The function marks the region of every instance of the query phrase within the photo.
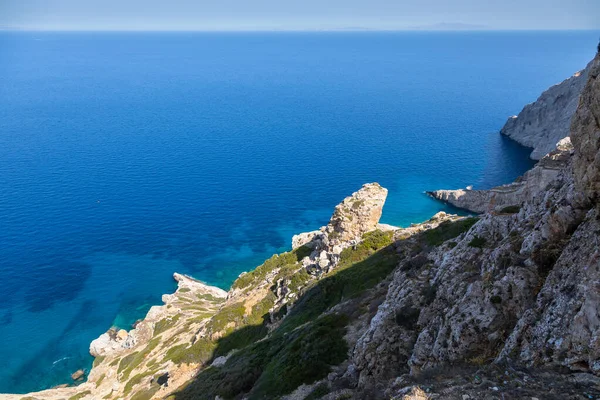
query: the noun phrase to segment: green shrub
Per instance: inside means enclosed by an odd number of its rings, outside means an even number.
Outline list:
[[[536,263],[538,271],[541,277],[546,277],[552,269],[562,252],[568,241],[568,238],[561,238],[563,239],[545,241],[537,248],[532,253],[532,260]]]
[[[272,357],[251,392],[251,397],[256,399],[269,398],[289,393],[302,384],[310,384],[327,376],[333,366],[343,362],[347,357],[348,347],[343,337],[348,319],[345,315],[325,315],[306,328],[282,338],[284,345],[276,356]]]
[[[135,352],[128,355],[122,358],[119,364],[118,370],[118,374],[122,373],[122,377],[121,381],[126,381],[133,370],[139,366],[146,358],[153,349],[156,348],[161,341],[161,336],[152,339],[144,349],[140,352]]]
[[[226,398],[240,398],[247,395],[249,399],[276,398],[290,392],[303,383],[310,384],[327,376],[332,366],[338,364],[347,358],[347,346],[343,338],[348,318],[344,315],[323,315],[325,311],[340,302],[360,295],[380,282],[392,272],[398,263],[398,256],[392,242],[392,232],[375,231],[365,235],[362,242],[342,253],[338,267],[318,281],[310,282],[313,278],[297,263],[302,250],[273,257],[262,265],[262,269],[255,274],[245,274],[238,287],[246,287],[277,268],[276,278],[289,279],[292,290],[302,290],[299,300],[279,326],[267,336],[268,330],[266,324],[275,299],[272,292],[254,307],[248,316],[242,303],[229,305],[220,310],[207,325],[209,332],[226,332],[216,343],[200,338],[193,346],[179,345],[168,350],[165,359],[175,362],[207,362],[212,358],[230,353],[232,349],[237,349],[222,367],[210,367],[202,370],[194,381],[176,395],[176,399],[214,399],[216,395]],[[229,322],[235,323],[235,328],[225,328]]]
[[[192,345],[184,344],[179,345],[169,348],[162,362],[172,361],[175,364],[187,364],[194,363],[203,364],[209,361],[213,356],[216,345],[214,342],[206,338],[199,338]]]
[[[99,357],[95,357],[93,363],[93,367],[96,367],[102,363],[106,357],[104,356],[97,356]]]
[[[242,322],[237,325],[236,328],[230,330],[225,336],[218,340],[218,345],[213,356],[216,357],[228,354],[231,350],[241,348],[260,340],[268,334],[268,329],[267,324],[270,319],[269,309],[273,307],[276,297],[271,291],[267,296],[259,302],[253,306],[251,314],[243,317]]]
[[[154,331],[154,336],[156,336],[162,333],[171,327],[179,320],[180,316],[180,314],[176,314],[176,315],[170,318],[166,318],[161,320],[156,323],[155,322]]]
[[[126,384],[124,388],[124,395],[128,395],[131,391],[134,386],[138,384],[145,378],[153,374],[153,371],[146,371],[146,372],[138,374],[129,379]]]
[[[440,224],[438,227],[424,231],[422,235],[426,243],[430,246],[438,246],[448,240],[452,239],[469,230],[480,218],[475,217],[470,217],[455,221],[446,221]]]
[[[291,252],[283,253],[278,255],[274,255],[254,270],[244,274],[237,279],[235,281],[232,286],[233,289],[239,289],[244,288],[252,284],[264,280],[268,273],[274,270],[289,264],[295,264],[300,260],[299,255],[304,254],[304,249],[299,252],[299,248]]]
[[[91,395],[91,391],[90,390],[86,390],[86,391],[76,394],[70,397],[68,400],[79,400],[89,395]]]
[[[468,244],[468,246],[475,248],[482,248],[486,246],[487,240],[484,238],[477,235],[475,235],[475,236]]]
[[[300,261],[311,254],[312,252],[312,247],[311,249],[308,245],[304,245],[292,251],[296,254],[297,261]]]
[[[493,304],[499,304],[503,301],[502,300],[501,296],[495,295],[490,298],[490,302]]]
[[[104,379],[105,378],[105,374],[103,374],[96,380],[95,384],[96,382],[96,387],[100,386],[100,385]]]
[[[197,298],[201,300],[204,300],[212,302],[220,302],[224,301],[224,299],[216,297],[211,294],[197,294]]]
[[[222,367],[211,367],[201,371],[194,381],[176,395],[177,400],[194,399],[214,399],[216,395],[226,398],[239,398],[248,393],[248,399],[265,399],[276,398],[290,392],[303,383],[309,384],[327,376],[333,366],[346,360],[348,348],[343,338],[347,318],[343,315],[326,315],[286,335],[277,332],[271,337],[247,347],[233,354]]]
[[[373,254],[378,250],[387,246],[392,243],[393,232],[384,232],[377,230],[365,234],[362,241],[357,245],[353,247],[348,247],[341,252],[339,264],[335,271],[338,271],[348,267],[355,263],[362,261]]]
[[[317,400],[330,393],[330,391],[329,386],[325,383],[320,383],[320,384],[316,386],[313,390],[304,400]]]
[[[520,206],[516,205],[511,205],[513,206],[507,206],[500,210],[500,213],[507,214],[514,214],[519,212],[520,210]]]
[[[341,254],[340,262],[336,268],[305,291],[282,323],[281,328],[288,331],[308,321],[314,320],[329,308],[343,301],[360,295],[380,282],[394,270],[398,263],[399,258],[393,245],[389,245],[379,250],[374,250],[375,244],[380,245],[391,242],[391,233],[386,233],[390,235],[388,240],[381,240],[379,234],[371,240],[366,240],[357,245],[356,248],[347,248]]]
[[[150,400],[154,395],[160,388],[158,385],[153,385],[150,389],[144,390],[137,393],[130,398],[130,400]]]

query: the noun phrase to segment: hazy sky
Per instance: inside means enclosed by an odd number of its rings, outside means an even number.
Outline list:
[[[0,0],[0,27],[22,29],[85,29],[89,30],[106,29],[131,30],[250,30],[389,29],[438,28],[533,29],[600,29],[600,0]]]

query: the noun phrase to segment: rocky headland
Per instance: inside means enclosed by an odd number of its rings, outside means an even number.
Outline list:
[[[453,205],[457,207],[477,213],[505,213],[503,212],[514,213],[524,201],[544,191],[548,185],[555,180],[564,168],[568,165],[573,152],[573,147],[569,137],[565,137],[557,144],[555,149],[544,157],[530,170],[513,182],[487,190],[477,190],[472,188],[452,190],[438,190],[427,192],[428,195],[436,199]]]
[[[254,270],[241,275],[227,292],[177,274],[178,290],[163,297],[164,305],[151,308],[146,318],[129,331],[110,330],[92,343],[89,351],[97,357],[85,383],[24,395],[3,395],[7,399],[134,399],[326,399],[599,399],[600,393],[600,56],[591,67],[571,124],[570,139],[564,141],[523,178],[501,190],[438,193],[441,200],[463,202],[481,215],[469,218],[439,213],[426,222],[405,228],[378,225],[387,191],[378,184],[367,184],[337,206],[327,227],[293,237],[293,250],[275,255]]]
[[[553,86],[541,94],[536,101],[525,106],[518,115],[510,117],[500,132],[508,137],[525,146],[533,149],[530,157],[535,160],[539,160],[552,151],[558,142],[569,135],[571,120],[576,110],[580,95],[587,81],[589,73],[593,66],[591,61],[585,68],[564,81]]]

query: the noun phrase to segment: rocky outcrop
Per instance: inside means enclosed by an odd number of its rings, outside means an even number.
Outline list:
[[[439,190],[427,192],[428,195],[438,200],[451,204],[456,207],[478,213],[491,212],[501,213],[506,211],[515,212],[525,200],[529,199],[546,189],[549,184],[556,179],[561,170],[566,167],[573,151],[570,138],[566,137],[557,144],[556,149],[548,154],[530,170],[514,182],[487,190],[460,189],[456,190]]]
[[[309,232],[302,233],[292,236],[292,249],[294,250],[303,246],[307,245],[312,248],[315,244],[315,240],[322,234],[321,230],[317,230]]]
[[[556,143],[569,135],[571,120],[577,107],[580,95],[587,81],[589,72],[592,67],[592,62],[583,70],[578,72],[571,77],[547,90],[534,102],[525,106],[518,116],[510,117],[500,132],[510,138],[527,147],[533,148],[531,159],[539,160],[554,149]]]
[[[181,310],[181,306],[186,307],[182,303],[182,299],[177,292],[175,294],[163,295],[162,299],[165,305],[151,307],[146,316],[135,328],[128,332],[123,329],[112,328],[90,343],[90,354],[95,357],[104,357],[121,353],[125,351],[147,343],[152,338],[154,329],[156,323],[166,318],[170,318],[174,315],[173,310]],[[187,276],[175,273],[174,278],[178,283],[178,292],[183,293],[189,293],[189,296],[212,296],[223,299],[227,296],[226,292],[219,288],[208,286]]]
[[[573,168],[576,182],[579,190],[581,190],[590,201],[597,201],[600,194],[600,85],[600,57],[597,57],[589,73],[589,81],[581,96],[581,100],[580,105],[574,117],[572,127],[572,138],[573,144],[576,150],[573,164]]]
[[[364,234],[378,228],[388,191],[377,183],[370,183],[362,186],[360,190],[345,198],[341,203],[336,206],[333,214],[328,224],[319,230],[295,235],[292,239],[292,247],[295,249],[301,246],[306,245],[313,250],[310,256],[303,260],[303,264],[312,272],[327,272],[336,266],[343,249],[356,244],[361,241]],[[382,230],[392,230],[396,227],[385,225]]]
[[[20,395],[0,395],[0,399],[15,399],[30,398],[50,400],[120,398],[124,399],[133,398],[134,393],[146,398],[163,398],[172,390],[193,377],[195,369],[187,365],[176,364],[166,356],[169,350],[188,343],[193,337],[195,333],[225,301],[228,293],[218,288],[209,286],[187,276],[175,273],[174,278],[179,284],[174,294],[163,295],[164,305],[152,307],[144,319],[136,324],[134,329],[130,330],[112,328],[90,344],[90,353],[96,358],[92,369],[87,376],[87,381],[76,386],[52,389],[24,396]],[[81,380],[86,371],[78,371],[71,376],[75,380]],[[169,385],[159,384],[158,380],[163,381],[167,373]]]
[[[364,184],[361,189],[350,196],[344,199],[344,201],[335,207],[334,213],[324,231],[328,239],[327,244],[328,248],[332,249],[337,246],[341,246],[360,241],[363,235],[367,232],[374,230],[379,222],[388,191],[377,183]]]

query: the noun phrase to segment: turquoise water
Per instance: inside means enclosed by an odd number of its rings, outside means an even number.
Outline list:
[[[175,287],[171,274],[178,271],[226,289],[240,272],[253,268],[271,254],[289,249],[291,235],[325,225],[335,205],[365,182],[377,181],[390,190],[382,221],[399,226],[421,221],[446,208],[423,195],[424,190],[470,186],[485,188],[510,181],[531,167],[527,151],[497,134],[508,115],[514,114],[548,87],[583,67],[596,50],[597,32],[440,33],[196,33],[79,33],[1,32],[0,41],[0,289],[4,295],[0,307],[0,392],[27,392],[69,381],[70,372],[91,365],[88,343],[112,325],[126,328]]]

